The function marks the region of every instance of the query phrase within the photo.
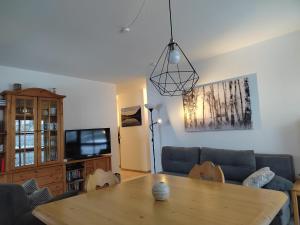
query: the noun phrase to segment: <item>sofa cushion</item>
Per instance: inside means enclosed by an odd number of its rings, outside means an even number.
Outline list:
[[[194,165],[199,163],[199,156],[200,148],[198,147],[190,147],[186,148],[184,147],[180,147],[164,146],[162,149],[162,167],[164,172],[183,173],[187,175]]]
[[[275,173],[271,171],[269,167],[265,167],[263,168],[262,168],[253,173],[249,176],[243,181],[243,185],[246,186],[251,187],[260,188],[267,184],[274,178],[275,174]]]
[[[275,176],[269,183],[264,186],[264,188],[269,189],[281,191],[290,191],[293,187],[293,183],[290,181],[280,176],[276,175]]]
[[[231,150],[220,149],[206,148],[201,148],[200,164],[206,161],[212,161],[215,165],[220,165],[223,171],[226,180],[232,180],[241,182],[256,170],[256,164],[254,151],[250,150],[241,151]]]
[[[270,167],[270,168],[275,174],[285,178],[293,182],[295,181],[295,172],[293,160],[293,156],[292,155],[280,154],[255,154],[256,162],[256,169],[259,169],[263,167]]]

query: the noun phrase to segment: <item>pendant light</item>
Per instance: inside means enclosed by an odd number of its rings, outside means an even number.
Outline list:
[[[173,36],[172,14],[171,9],[171,0],[169,0],[170,33],[171,35],[170,41],[164,49],[157,62],[150,76],[150,80],[159,93],[163,96],[179,96],[185,93],[192,91],[196,84],[199,78],[198,74],[189,60],[178,44],[174,41]]]

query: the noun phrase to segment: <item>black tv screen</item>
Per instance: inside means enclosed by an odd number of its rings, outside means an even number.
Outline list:
[[[65,130],[65,159],[79,159],[98,156],[104,154],[111,153],[110,130],[109,128],[100,128],[96,129],[92,129],[72,130]]]

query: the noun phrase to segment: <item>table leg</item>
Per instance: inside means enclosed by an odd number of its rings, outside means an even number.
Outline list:
[[[298,195],[297,192],[293,191],[292,192],[292,197],[293,205],[294,217],[294,221],[295,225],[300,225],[299,222],[299,213],[298,202],[298,198],[297,200]]]

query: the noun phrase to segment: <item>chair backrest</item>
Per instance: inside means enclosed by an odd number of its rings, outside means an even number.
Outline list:
[[[200,165],[196,164],[189,173],[188,177],[197,179],[201,179],[206,180],[219,182],[224,183],[225,181],[224,175],[220,166],[216,166],[210,161],[206,161]]]
[[[104,171],[101,169],[97,169],[91,176],[90,174],[87,180],[85,188],[87,192],[99,189],[107,186],[111,186],[119,183],[119,181],[118,177],[114,175],[111,171]]]

